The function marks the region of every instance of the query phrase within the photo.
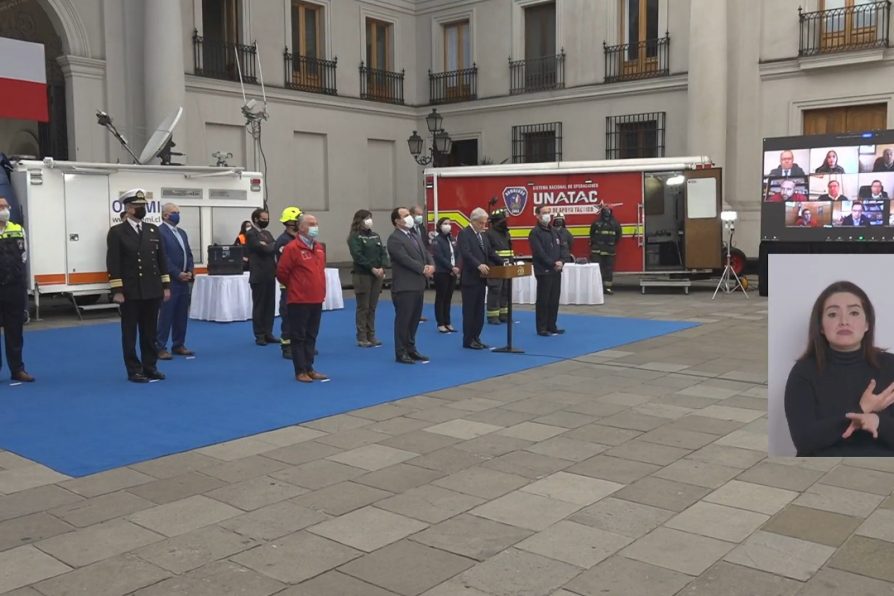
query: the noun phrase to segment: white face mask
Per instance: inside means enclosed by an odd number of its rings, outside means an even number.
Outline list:
[[[417,225],[422,225],[423,221],[423,216],[421,215],[415,215],[414,218],[414,223]]]
[[[370,218],[368,218],[363,220],[363,224],[367,229],[371,229],[373,225],[373,220]]]
[[[7,209],[4,209],[0,210],[0,222],[8,222],[10,218],[10,211],[7,207]]]
[[[408,215],[403,218],[403,220],[405,227],[409,228],[413,228],[415,224],[415,223],[414,219],[412,215]]]
[[[547,224],[549,224],[551,220],[551,215],[548,213],[543,213],[540,218],[542,223]]]
[[[443,224],[442,223],[441,228],[442,233],[447,234],[451,233],[452,226],[449,224]]]
[[[319,234],[319,227],[317,226],[310,226],[308,230],[308,236],[311,238],[316,238]]]

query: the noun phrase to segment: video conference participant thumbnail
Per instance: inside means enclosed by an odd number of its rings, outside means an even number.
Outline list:
[[[810,201],[808,202],[785,202],[785,223],[786,227],[796,227],[817,228],[832,225],[832,207],[830,203],[823,201]]]
[[[802,202],[808,200],[808,190],[806,182],[806,178],[769,178],[767,186],[766,202]]]

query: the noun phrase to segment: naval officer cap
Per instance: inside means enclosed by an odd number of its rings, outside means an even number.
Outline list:
[[[146,204],[145,190],[136,188],[126,191],[120,198],[120,200],[123,205],[138,204]]]

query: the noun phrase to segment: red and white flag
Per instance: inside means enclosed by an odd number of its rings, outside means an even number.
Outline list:
[[[44,46],[40,44],[0,37],[0,118],[9,118],[45,122],[49,121]]]

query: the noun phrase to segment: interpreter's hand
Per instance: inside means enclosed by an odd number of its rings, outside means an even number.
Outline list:
[[[169,301],[171,296],[171,292],[170,289],[164,289],[163,292],[163,301],[165,302]]]
[[[178,280],[182,282],[186,282],[190,280],[191,276],[192,275],[188,272],[182,272],[178,274]]]
[[[117,292],[113,293],[112,298],[113,302],[117,304],[123,304],[125,300],[124,294],[120,292]]]
[[[486,264],[482,264],[478,266],[478,269],[483,276],[486,276],[489,272],[489,268]]]
[[[890,406],[894,401],[894,383],[892,383],[878,394],[874,393],[876,386],[876,382],[873,378],[869,383],[866,389],[862,395],[859,404],[863,413],[879,412]]]
[[[460,269],[457,267],[452,267],[452,274],[455,276],[459,276],[460,272]]]
[[[847,439],[857,430],[862,430],[870,433],[874,439],[878,439],[879,417],[876,413],[847,413],[846,416],[850,421],[849,426],[842,435],[842,438]]]
[[[423,271],[424,276],[430,278],[433,276],[434,268],[432,265],[425,265]]]

